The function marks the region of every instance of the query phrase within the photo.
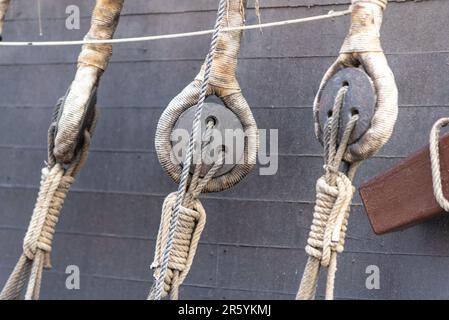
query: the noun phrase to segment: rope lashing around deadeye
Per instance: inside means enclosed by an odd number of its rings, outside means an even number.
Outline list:
[[[159,120],[155,141],[156,150],[161,165],[179,186],[178,191],[168,195],[163,204],[161,222],[157,239],[154,261],[152,265],[155,281],[148,298],[158,300],[168,296],[172,299],[177,299],[180,286],[189,272],[206,219],[206,213],[198,198],[201,192],[218,192],[232,187],[248,174],[256,160],[258,144],[257,127],[251,111],[242,93],[235,75],[242,34],[242,30],[220,33],[221,28],[244,26],[247,0],[220,0],[215,28],[209,53],[197,77],[177,96],[171,101]],[[216,148],[211,148],[211,130],[240,129],[245,133],[244,151],[241,155],[243,160],[234,165],[230,165],[226,160],[226,145],[220,145]],[[189,142],[184,147],[184,159],[182,163],[174,161],[172,134],[175,128],[192,129]],[[224,105],[205,103],[206,96],[217,96]],[[207,165],[205,159],[212,156]]]
[[[328,268],[325,295],[325,299],[334,299],[334,284],[337,267],[337,254],[343,252],[351,203],[354,192],[352,181],[361,162],[375,154],[390,138],[396,121],[398,110],[398,93],[393,74],[389,67],[380,43],[380,29],[387,0],[352,0],[352,20],[349,33],[344,42],[338,59],[325,74],[314,102],[315,134],[324,147],[324,175],[317,180],[316,190],[317,194],[311,229],[305,251],[309,255],[296,299],[315,299],[320,267]]]
[[[0,294],[2,300],[20,298],[22,290],[26,286],[25,299],[39,299],[43,268],[51,268],[50,257],[55,229],[64,201],[76,175],[86,161],[91,138],[94,130],[97,117],[96,100],[96,92],[101,75],[105,71],[112,52],[112,46],[107,44],[95,45],[89,45],[83,47],[78,59],[78,67],[75,78],[65,96],[58,101],[48,133],[48,159],[45,167],[42,171],[40,188],[33,213],[23,244],[23,253]],[[92,17],[91,27],[85,39],[108,39],[112,37],[117,26],[124,0],[111,1],[107,0],[97,0]]]

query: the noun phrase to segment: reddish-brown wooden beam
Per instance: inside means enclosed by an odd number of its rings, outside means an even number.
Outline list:
[[[443,209],[439,206],[434,197],[433,193],[430,158],[429,151],[429,146],[426,146],[392,168],[363,184],[359,189],[360,194],[373,229],[376,234],[382,234],[403,229],[444,213]],[[449,133],[441,138],[440,143],[440,154],[441,170],[443,191],[446,197],[449,198]]]

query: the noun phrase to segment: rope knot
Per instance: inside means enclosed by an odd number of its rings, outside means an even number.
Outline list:
[[[306,250],[307,254],[320,260],[323,267],[328,267],[330,262],[332,252],[341,253],[344,248],[344,244],[348,220],[350,205],[354,191],[351,181],[346,175],[340,172],[326,174],[317,180],[316,191],[317,195],[314,209],[313,220],[307,243]],[[328,181],[335,181],[334,185],[328,182]]]
[[[24,253],[28,259],[33,260],[39,248],[46,253],[46,267],[50,267],[49,254],[52,248],[52,242],[54,235],[56,225],[59,219],[59,215],[69,189],[74,180],[73,176],[64,175],[65,171],[61,165],[58,164],[51,168],[44,168],[42,171],[40,190],[33,214],[24,240],[23,247]]]
[[[177,226],[174,232],[174,238],[171,252],[168,258],[168,267],[164,282],[164,296],[171,292],[181,284],[188,272],[192,263],[200,237],[205,224],[206,214],[201,202],[197,199],[193,199],[186,203],[180,208]],[[177,193],[173,192],[167,196],[164,202],[162,210],[162,217],[158,235],[154,260],[151,267],[155,269],[154,276],[156,280],[160,275],[159,269],[162,264],[164,258],[163,251],[166,246],[170,232],[170,224],[177,197]]]

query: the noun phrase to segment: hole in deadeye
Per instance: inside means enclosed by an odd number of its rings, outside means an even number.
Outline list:
[[[207,125],[209,122],[213,122],[212,123],[213,126],[217,125],[218,121],[216,117],[214,116],[209,116],[205,119],[207,120],[205,121]]]

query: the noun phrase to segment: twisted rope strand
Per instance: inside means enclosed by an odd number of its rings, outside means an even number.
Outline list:
[[[351,179],[339,170],[343,161],[343,157],[348,147],[349,139],[358,120],[358,115],[353,115],[346,126],[339,143],[340,113],[348,87],[342,87],[336,97],[331,115],[325,125],[324,136],[324,144],[325,174],[317,181],[316,190],[317,196],[311,229],[305,250],[309,257],[296,298],[302,300],[315,298],[319,272],[321,266],[328,268],[325,299],[333,299],[335,275],[337,268],[337,254],[343,252],[351,201],[354,191]]]
[[[63,204],[75,176],[86,160],[90,141],[90,133],[86,130],[84,136],[84,143],[80,152],[69,167],[66,170],[61,164],[57,163],[50,168],[44,168],[42,171],[40,190],[36,202],[34,211],[26,234],[24,238],[23,248],[23,252],[0,294],[0,300],[8,300],[19,299],[24,286],[28,281],[25,297],[26,300],[35,300],[39,299],[43,268],[51,268],[50,255],[52,248],[52,243],[56,227]]]
[[[199,178],[202,167],[202,163],[200,160],[195,166],[195,170],[191,181],[179,212],[178,225],[174,234],[173,245],[171,249],[167,271],[164,279],[163,290],[161,298],[163,298],[169,294],[172,300],[178,299],[179,292],[179,288],[185,279],[191,267],[206,220],[206,213],[198,198],[200,194],[211,179],[221,167],[224,161],[224,154],[219,152],[217,160],[207,172],[203,178]],[[175,192],[167,196],[164,202],[160,228],[157,240],[155,256],[152,266],[156,280],[161,278],[161,261],[168,242],[169,232],[170,225],[173,219],[172,214],[177,197],[177,193]],[[202,160],[208,149],[211,140],[211,135],[214,122],[210,121],[204,134],[202,141],[205,141],[200,153]],[[157,299],[156,292],[156,284],[151,288],[148,299],[153,300]]]
[[[171,34],[139,37],[115,39],[97,39],[99,40],[90,39],[70,41],[50,41],[34,42],[30,41],[14,42],[0,42],[0,46],[65,46],[91,44],[108,44],[127,43],[161,40],[183,38],[213,34],[215,29],[208,30]],[[246,30],[253,30],[274,27],[285,26],[289,25],[335,18],[348,15],[351,13],[351,9],[340,11],[330,11],[326,14],[321,15],[295,19],[279,21],[267,23],[235,27],[223,28],[220,32],[228,32]]]
[[[445,196],[442,187],[441,171],[440,162],[439,145],[440,133],[441,129],[449,124],[449,118],[442,118],[435,123],[431,131],[430,136],[430,151],[431,167],[433,187],[434,194],[435,198],[440,206],[447,212],[449,212],[449,202]]]
[[[2,41],[2,37],[3,27],[4,22],[7,11],[10,4],[10,0],[0,0],[0,41]]]
[[[188,148],[186,154],[181,175],[179,186],[170,224],[167,242],[162,259],[160,274],[156,281],[155,292],[155,299],[160,300],[162,296],[163,286],[164,281],[167,271],[170,256],[170,252],[173,245],[173,241],[178,221],[180,209],[185,196],[187,184],[193,153],[194,142],[200,130],[200,123],[202,111],[208,88],[210,75],[219,36],[221,24],[225,15],[226,9],[226,0],[220,0],[218,12],[215,26],[210,48],[207,59],[204,79],[201,87],[199,99],[196,108],[195,116],[193,122],[193,127]]]

